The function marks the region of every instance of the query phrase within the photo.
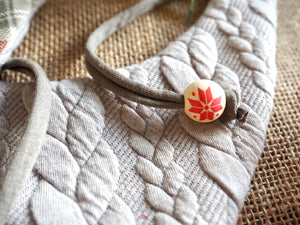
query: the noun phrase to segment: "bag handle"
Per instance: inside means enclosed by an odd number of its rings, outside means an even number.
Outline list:
[[[172,0],[143,0],[138,3],[108,20],[101,25],[90,35],[86,44],[86,62],[89,73],[105,88],[110,90],[121,96],[142,104],[155,107],[164,108],[184,108],[184,95],[172,91],[155,89],[137,82],[125,77],[120,73],[110,67],[97,57],[95,53],[97,46],[101,44],[106,38],[138,17],[148,12],[158,6]]]
[[[7,171],[1,185],[0,194],[0,224],[5,224],[11,210],[14,206],[22,191],[29,177],[37,158],[43,143],[47,128],[50,116],[51,104],[51,88],[50,83],[45,73],[39,65],[35,62],[27,59],[19,58],[14,58],[7,62],[1,69],[8,69],[18,71],[35,78],[35,95],[31,110],[31,112],[27,121],[26,128],[22,138],[19,144],[14,151],[14,155],[7,167]]]

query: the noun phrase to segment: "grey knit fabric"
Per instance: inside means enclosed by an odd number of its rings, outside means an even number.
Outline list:
[[[80,79],[52,82],[52,111],[45,141],[30,177],[15,207],[8,218],[7,224],[235,224],[252,176],[264,144],[265,133],[271,111],[276,71],[275,63],[276,17],[276,0],[212,0],[199,20],[185,33],[158,55],[139,64],[118,70],[123,76],[156,89],[173,91],[181,93],[189,82],[199,78],[211,79],[222,85],[237,101],[239,119],[225,115],[213,123],[200,124],[191,120],[184,114],[183,109],[160,109],[146,106],[121,98],[113,93],[105,90],[98,83],[91,79]],[[30,103],[22,84],[9,84],[0,82],[0,121],[2,129],[0,135],[1,144],[0,153],[0,178],[10,162],[5,159],[14,157],[13,148],[22,136],[22,131]]]
[[[44,72],[38,64],[30,60],[16,58],[7,62],[3,68],[6,69],[12,69],[26,74],[35,78],[36,82],[35,88],[33,90],[24,88],[25,95],[29,92],[29,96],[23,96],[30,100],[27,103],[27,108],[29,113],[28,120],[23,122],[24,132],[21,134],[14,130],[15,134],[11,134],[12,130],[9,130],[7,122],[14,122],[9,120],[9,115],[5,115],[1,117],[4,124],[0,124],[4,127],[1,139],[1,144],[5,148],[0,152],[1,154],[0,191],[0,224],[4,223],[9,215],[30,176],[32,169],[39,154],[42,145],[44,141],[45,134],[47,129],[50,115],[51,99],[51,89],[49,81]],[[11,137],[20,138],[19,143],[14,146],[13,147]],[[8,114],[13,114],[12,112],[8,112]],[[23,119],[22,117],[17,120]]]

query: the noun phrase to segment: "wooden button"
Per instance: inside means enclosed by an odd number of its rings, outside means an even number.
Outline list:
[[[225,93],[222,87],[215,82],[210,80],[199,80],[194,82],[187,87],[184,92],[185,106],[185,113],[192,119],[198,122],[206,123],[211,122],[215,120],[221,116],[224,111],[226,103],[226,98]]]

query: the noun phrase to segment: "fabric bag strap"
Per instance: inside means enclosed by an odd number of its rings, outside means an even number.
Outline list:
[[[50,83],[45,73],[39,65],[33,61],[21,58],[14,58],[7,62],[2,68],[3,70],[8,69],[24,73],[24,74],[35,77],[35,89],[34,98],[27,122],[26,123],[26,128],[22,137],[18,145],[15,149],[14,154],[10,162],[7,166],[7,170],[0,188],[0,224],[5,224],[11,210],[14,206],[22,191],[29,177],[37,158],[43,143],[49,121],[51,108],[51,88]]]
[[[138,3],[108,20],[101,25],[90,35],[86,44],[86,62],[89,73],[105,88],[112,91],[121,96],[142,104],[155,107],[164,108],[184,108],[184,95],[172,91],[155,89],[137,82],[125,77],[120,73],[110,67],[101,60],[95,53],[96,48],[109,36],[132,21],[136,18],[150,11],[156,7],[172,0],[143,0]]]

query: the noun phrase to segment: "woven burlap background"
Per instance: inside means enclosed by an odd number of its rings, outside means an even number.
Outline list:
[[[279,0],[278,7],[278,21],[277,62],[278,73],[273,115],[270,122],[264,151],[257,169],[254,175],[250,189],[240,216],[238,224],[300,224],[300,155],[299,145],[300,111],[300,0]],[[84,77],[88,76],[84,63],[84,45],[90,33],[100,24],[118,12],[125,9],[136,2],[136,0],[67,0],[63,1],[57,0],[48,0],[44,6],[37,13],[32,22],[30,30],[19,48],[15,51],[14,56],[31,58],[39,63],[45,70],[51,80],[58,80],[67,78]],[[189,6],[189,0],[182,0],[161,7],[137,20],[105,41],[98,49],[98,56],[114,68],[122,67],[139,62],[156,54],[190,26],[187,22]],[[25,77],[17,73],[7,72],[2,74],[2,79],[14,81],[26,81]],[[196,4],[195,11],[193,15],[192,22],[203,12],[207,1],[199,0]]]

